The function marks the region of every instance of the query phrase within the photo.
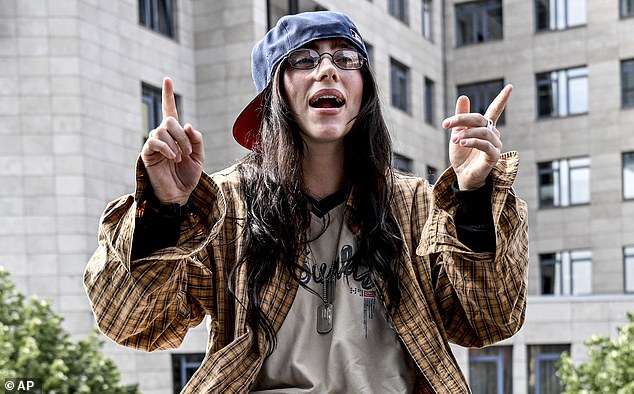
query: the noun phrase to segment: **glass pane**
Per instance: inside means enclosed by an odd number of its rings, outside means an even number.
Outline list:
[[[577,261],[572,265],[573,271],[572,273],[573,277],[573,284],[572,295],[591,294],[592,284],[592,268],[591,261]]]
[[[536,30],[538,31],[545,30],[549,29],[550,25],[550,17],[549,0],[536,0],[535,4],[536,10]]]
[[[624,247],[624,260],[625,282],[625,292],[634,292],[634,246],[630,247]]]
[[[555,99],[556,87],[552,84],[548,73],[543,74],[538,74],[537,78],[538,114],[539,117],[546,117],[553,116],[555,111]]]
[[[503,36],[502,13],[502,9],[501,6],[493,5],[488,11],[486,17],[487,30],[485,36],[485,40],[490,40],[501,39]]]
[[[634,152],[631,152],[623,154],[623,194],[625,199],[630,199],[634,198]]]
[[[543,255],[539,257],[541,261],[540,265],[541,289],[541,294],[550,295],[555,294],[556,281],[557,281],[555,268],[554,259],[553,255]]]
[[[583,168],[571,169],[570,172],[570,181],[571,185],[570,192],[570,205],[588,203],[590,200],[590,170],[587,166]]]
[[[623,17],[630,16],[634,15],[634,0],[621,0],[621,16]]]
[[[497,368],[496,362],[476,362],[470,361],[469,366],[469,381],[471,388],[473,394],[483,394],[498,393],[497,380]]]
[[[431,9],[431,0],[423,0],[422,7],[422,33],[424,38],[431,40],[431,31],[432,27],[431,24],[432,20]]]
[[[582,25],[586,24],[587,17],[586,2],[588,0],[568,0],[567,10],[568,12],[568,20],[567,27]]]
[[[588,82],[587,77],[577,77],[569,80],[568,89],[569,111],[570,114],[574,114],[585,113],[588,111]]]
[[[472,43],[475,41],[473,36],[474,34],[474,16],[472,12],[469,12],[470,5],[466,5],[464,6],[456,6],[456,12],[457,46],[467,45]]]
[[[538,374],[540,383],[540,389],[539,394],[559,394],[563,392],[563,388],[555,374],[556,370],[556,364],[558,360],[544,360],[540,361]]]

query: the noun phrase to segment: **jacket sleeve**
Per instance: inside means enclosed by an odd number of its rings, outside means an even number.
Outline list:
[[[177,245],[159,250],[137,260],[130,261],[136,214],[140,208],[137,204],[149,184],[142,163],[137,161],[137,189],[134,195],[124,196],[110,203],[105,210],[100,221],[98,246],[88,263],[84,273],[84,285],[98,326],[103,333],[119,344],[147,351],[151,351],[178,347],[189,329],[200,324],[206,314],[211,313],[214,309],[213,271],[198,258],[208,242],[217,236],[226,214],[226,203],[221,190],[211,178],[203,173],[198,185],[190,197],[191,211],[183,221]]]
[[[482,347],[512,336],[522,327],[525,317],[527,289],[528,254],[528,223],[526,203],[515,196],[512,186],[520,162],[516,152],[506,152],[491,173],[493,184],[491,197],[496,240],[495,253],[476,253],[460,242],[457,237],[453,218],[456,208],[456,201],[450,186],[456,177],[451,169],[447,170],[437,182],[431,194],[431,206],[416,253],[429,262],[435,299],[449,341],[463,346]]]

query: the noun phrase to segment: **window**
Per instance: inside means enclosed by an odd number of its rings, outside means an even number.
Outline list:
[[[588,79],[587,66],[573,68],[541,73],[536,75],[538,117],[562,117],[570,115],[586,113],[588,110]]]
[[[400,20],[405,23],[408,23],[408,14],[407,10],[408,4],[407,0],[388,0],[388,4],[389,14]]]
[[[426,168],[427,180],[430,184],[434,184],[436,182],[438,175],[438,171],[435,167],[431,166],[427,166]]]
[[[629,59],[621,62],[621,78],[622,100],[622,107],[634,107],[634,59]]]
[[[528,394],[557,394],[562,393],[564,388],[556,376],[556,365],[560,358],[563,352],[570,353],[570,344],[559,344],[555,345],[528,345]]]
[[[434,81],[425,77],[424,80],[425,85],[424,88],[425,110],[424,116],[425,118],[425,122],[431,125],[435,124],[434,123]]]
[[[205,356],[205,353],[192,353],[188,354],[172,354],[172,364],[173,390],[174,394],[180,393],[182,389],[200,366]]]
[[[391,59],[390,65],[391,83],[391,104],[395,107],[407,112],[410,110],[409,103],[409,68],[395,60]]]
[[[159,126],[162,120],[162,93],[161,89],[144,83],[142,83],[142,101],[143,123],[141,133],[143,144],[148,137],[149,132]],[[177,108],[180,112],[180,96],[175,94],[175,99]]]
[[[501,0],[482,0],[477,2],[462,3],[455,6],[456,22],[456,46],[462,46],[495,40],[499,40],[503,38],[502,9],[502,4]]]
[[[422,0],[422,34],[424,38],[430,41],[433,41],[432,36],[432,0]]]
[[[634,199],[634,152],[627,152],[622,154],[622,161],[623,173],[622,177],[623,189],[623,198],[627,200]]]
[[[319,11],[325,11],[327,9],[311,0],[267,0],[268,8],[268,19],[269,29],[273,27],[282,16],[304,12]]]
[[[512,346],[493,346],[480,349],[469,349],[469,384],[474,394],[512,394]]]
[[[592,263],[592,252],[589,250],[576,250],[572,251],[564,251],[539,255],[540,261],[541,295],[578,295],[591,293]]]
[[[458,85],[457,90],[458,96],[465,95],[469,97],[471,105],[471,111],[484,114],[490,104],[504,87],[504,80],[500,79],[500,80],[487,81],[467,84],[462,85]],[[504,112],[496,124],[504,124],[505,120]]]
[[[630,293],[634,293],[634,246],[627,246],[623,248],[624,270],[624,282],[625,292]]]
[[[399,171],[406,173],[412,173],[413,169],[413,163],[412,159],[400,154],[396,153],[394,153],[393,158],[393,168]]]
[[[559,30],[586,24],[586,0],[535,0],[535,9],[536,31],[546,31]]]
[[[150,29],[172,38],[175,37],[175,31],[174,27],[175,23],[174,10],[174,0],[139,0],[139,23],[144,26]]]
[[[540,208],[545,208],[560,207],[586,204],[590,202],[590,159],[587,157],[579,158],[555,160],[551,162],[538,163],[539,203]]]
[[[620,13],[621,17],[629,17],[634,16],[634,0],[620,0]]]

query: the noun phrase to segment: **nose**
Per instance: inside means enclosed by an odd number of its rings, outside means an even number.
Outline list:
[[[315,69],[316,79],[318,80],[322,80],[326,78],[331,78],[336,81],[338,78],[338,70],[333,61],[332,56],[328,53],[323,53],[320,57],[320,62]],[[329,56],[323,56],[327,54]]]

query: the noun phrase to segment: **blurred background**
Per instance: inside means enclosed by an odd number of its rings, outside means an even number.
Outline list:
[[[457,95],[468,94],[474,111],[482,111],[505,84],[512,83],[515,89],[500,125],[506,150],[518,150],[522,161],[514,191],[529,204],[530,240],[529,296],[525,327],[515,337],[487,349],[454,348],[455,354],[476,393],[559,393],[561,389],[554,374],[556,361],[565,350],[578,362],[586,359],[584,340],[593,335],[614,335],[634,305],[634,37],[634,0],[261,0],[219,1],[203,0],[0,0],[0,265],[6,268],[20,291],[50,299],[54,310],[64,316],[63,327],[75,338],[83,338],[96,326],[82,284],[83,268],[97,244],[98,219],[107,202],[134,189],[134,164],[149,130],[161,123],[161,78],[173,77],[181,120],[203,131],[207,155],[206,172],[226,168],[246,153],[231,137],[231,126],[238,113],[256,95],[250,72],[250,48],[284,14],[326,9],[344,12],[355,21],[368,47],[395,145],[394,166],[433,180],[447,167],[447,132],[440,127],[441,120],[452,113]],[[124,383],[137,383],[145,394],[176,394],[202,361],[207,339],[205,323],[190,332],[180,349],[148,354],[120,347],[107,340],[105,351],[119,366]]]

